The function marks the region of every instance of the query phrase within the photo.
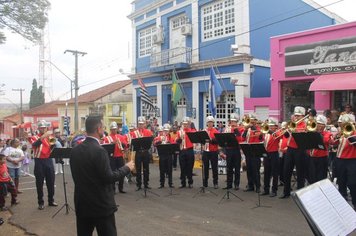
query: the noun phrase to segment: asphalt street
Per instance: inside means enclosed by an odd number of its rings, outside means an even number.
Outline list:
[[[152,193],[148,192],[145,198],[143,191],[135,192],[135,184],[126,183],[124,187],[127,194],[115,194],[116,202],[120,205],[116,217],[117,226],[119,235],[202,235],[312,235],[308,224],[292,199],[281,199],[264,196],[260,198],[260,207],[258,207],[258,195],[253,192],[243,192],[242,190],[246,184],[246,173],[242,172],[242,183],[239,191],[231,190],[237,197],[230,194],[229,199],[222,199],[226,191],[221,188],[225,186],[226,175],[219,175],[219,189],[212,188],[212,179],[209,179],[209,186],[203,194],[199,191],[202,183],[200,169],[195,169],[193,189],[178,189],[179,183],[179,169],[173,173],[175,187],[171,192],[169,188],[159,189],[159,173],[157,164],[150,164],[150,184]],[[41,211],[37,209],[37,198],[35,186],[35,180],[33,176],[22,177],[19,183],[23,193],[19,195],[20,204],[11,208],[13,215],[10,222],[24,229],[30,234],[39,235],[76,235],[75,218],[75,212],[71,209],[66,213],[63,183],[63,175],[59,174],[56,178],[55,200],[60,205],[56,207],[50,207],[46,205],[45,209]],[[73,184],[69,166],[65,166],[65,175],[67,194],[69,206],[74,208],[73,199]],[[282,188],[277,193],[281,194]],[[53,217],[58,210],[57,216]]]

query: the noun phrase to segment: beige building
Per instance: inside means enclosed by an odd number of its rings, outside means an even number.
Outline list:
[[[109,127],[109,125],[112,121],[116,121],[119,125],[123,123],[123,118],[125,115],[125,120],[127,124],[132,123],[134,120],[133,116],[132,91],[132,80],[125,80],[123,81],[118,81],[78,96],[78,127],[81,129],[85,127],[85,119],[88,115],[93,114],[102,115],[106,126]],[[60,123],[59,126],[62,131],[63,129],[64,117],[67,115],[70,119],[70,131],[74,133],[74,99],[71,99],[58,105],[58,114]]]

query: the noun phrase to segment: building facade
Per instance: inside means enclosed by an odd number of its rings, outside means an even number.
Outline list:
[[[322,113],[325,109],[333,109],[341,111],[346,104],[356,104],[356,22],[353,22],[290,34],[273,37],[271,40],[271,77],[272,95],[268,103],[271,108],[271,110],[281,108],[276,117],[282,120],[289,120],[292,112],[295,105],[302,105],[306,107],[315,108],[318,113]]]
[[[204,127],[206,117],[209,113],[207,104],[209,83],[210,68],[214,68],[224,91],[218,102],[216,120],[226,122],[231,112],[236,112],[241,115],[248,112],[255,112],[261,120],[270,114],[277,115],[278,109],[264,105],[263,100],[271,96],[270,65],[270,37],[282,34],[336,24],[344,20],[323,9],[313,1],[307,0],[292,0],[288,1],[278,0],[265,1],[247,0],[136,0],[132,3],[133,10],[129,17],[132,21],[133,57],[133,107],[134,117],[141,115],[158,117],[159,123],[178,121],[185,115],[191,116],[198,128]],[[171,103],[171,75],[173,69],[177,71],[180,84],[183,89],[184,96],[178,105],[178,114],[173,118]],[[143,81],[151,98],[157,109],[150,114],[141,103],[138,79]]]

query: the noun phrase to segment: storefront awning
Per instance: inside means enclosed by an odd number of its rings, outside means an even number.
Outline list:
[[[310,86],[309,91],[325,91],[346,90],[356,90],[356,73],[342,73],[340,74],[332,74],[322,75],[317,78],[312,82]]]
[[[57,121],[52,121],[51,124],[52,128],[54,129],[59,127],[59,122]]]
[[[28,129],[26,128],[31,128],[32,124],[31,122],[26,122],[24,123],[19,125],[19,128],[23,128]]]

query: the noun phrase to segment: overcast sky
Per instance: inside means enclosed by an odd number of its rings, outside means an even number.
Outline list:
[[[74,57],[71,53],[63,54],[66,49],[87,52],[85,56],[79,58],[79,95],[85,92],[128,77],[119,74],[120,67],[128,73],[131,69],[131,23],[127,17],[131,12],[131,0],[103,0],[99,2],[83,0],[50,0],[52,6],[49,15],[49,34],[51,62],[70,78],[74,78]],[[23,102],[28,104],[33,78],[39,79],[39,47],[15,34],[6,31],[7,40],[6,44],[0,46],[0,85],[4,83],[5,95],[0,95],[0,103],[20,103],[20,93],[12,91],[13,88],[24,88]],[[321,5],[325,5],[335,2],[339,2],[326,8],[349,21],[356,21],[356,0],[315,0]],[[53,90],[52,99],[70,99],[70,81],[52,65],[52,84]],[[46,95],[46,102],[50,98]]]

